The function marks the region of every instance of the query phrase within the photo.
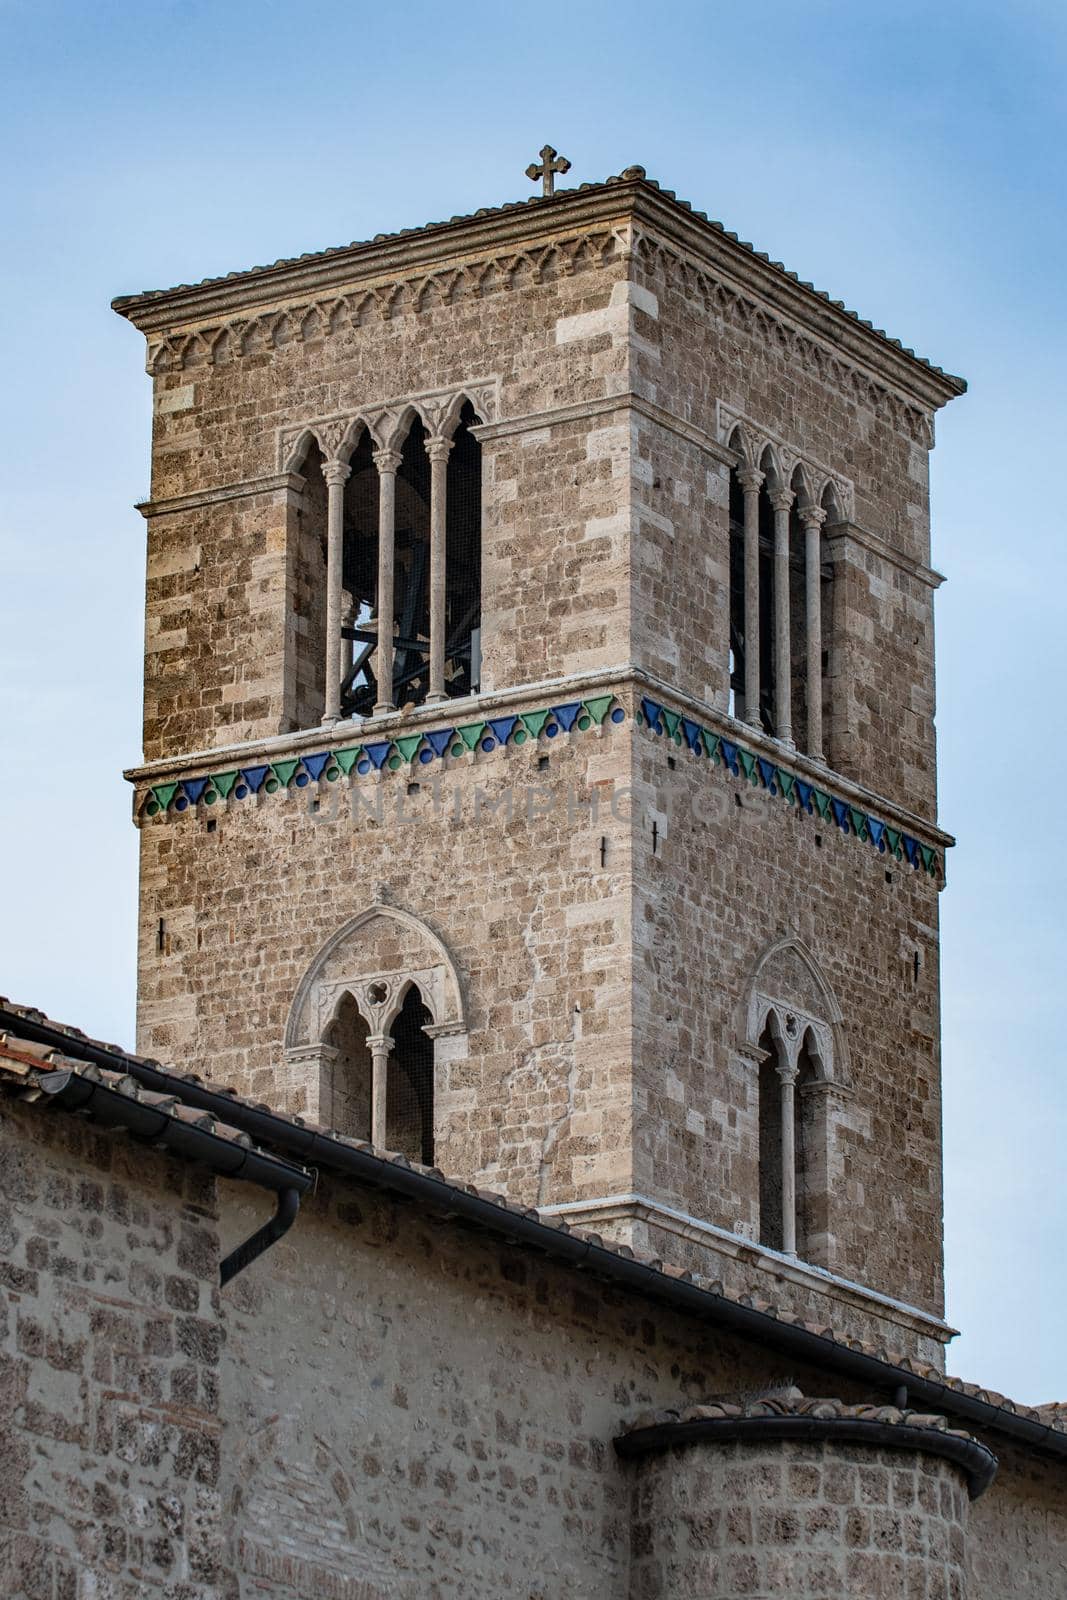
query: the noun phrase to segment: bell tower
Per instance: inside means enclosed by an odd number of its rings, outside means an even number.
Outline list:
[[[114,306],[145,334],[155,401],[148,527],[144,763],[130,772],[141,841],[139,1048],[267,1102],[613,1236],[821,1324],[938,1360],[943,1342],[937,900],[949,838],[936,825],[932,604],[927,467],[935,410],[964,388],[631,168],[606,182],[553,193],[563,163],[545,146],[538,199],[175,289],[122,298]]]

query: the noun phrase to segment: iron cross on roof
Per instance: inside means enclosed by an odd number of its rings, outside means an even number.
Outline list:
[[[532,181],[543,180],[543,196],[551,196],[554,191],[555,173],[562,175],[570,170],[571,163],[566,158],[558,157],[556,149],[547,143],[540,151],[541,160],[540,164],[534,163],[529,165],[526,170],[526,176]]]

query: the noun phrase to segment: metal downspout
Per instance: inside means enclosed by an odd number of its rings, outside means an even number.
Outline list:
[[[282,1237],[291,1228],[297,1217],[301,1196],[296,1187],[279,1190],[275,1213],[269,1220],[227,1255],[220,1264],[220,1287],[227,1284]]]

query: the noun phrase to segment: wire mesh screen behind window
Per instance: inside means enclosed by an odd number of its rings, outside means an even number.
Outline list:
[[[422,1029],[433,1020],[413,985],[408,991],[392,1029],[393,1047],[388,1064],[386,1134],[388,1148],[426,1165],[432,1165],[434,1156],[434,1073],[433,1042]]]

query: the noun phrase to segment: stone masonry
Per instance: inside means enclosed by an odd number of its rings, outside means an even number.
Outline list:
[[[221,1329],[218,1293],[218,1214],[214,1180],[195,1166],[143,1151],[86,1123],[4,1101],[0,1126],[0,1194],[3,1200],[2,1423],[2,1507],[0,1511],[0,1592],[14,1600],[136,1600],[142,1596],[216,1600],[222,1550],[219,1518]]]
[[[930,1356],[951,1333],[942,1320],[937,892],[947,838],[936,825],[927,463],[935,409],[962,388],[628,170],[619,180],[299,261],[115,304],[147,334],[155,403],[146,636],[144,766],[133,771],[141,836],[140,1047],[166,1059],[213,1067],[251,1094],[318,1116],[325,1066],[315,1038],[291,1039],[293,999],[325,947],[355,918],[367,936],[347,950],[348,972],[382,972],[369,913],[382,904],[417,920],[463,994],[464,1022],[436,1040],[435,1146],[448,1166],[537,1206],[561,1207],[682,1264],[709,1261],[735,1287],[756,1273],[768,1291]],[[608,696],[619,712],[586,733],[442,758],[430,773],[381,771],[152,816],[149,795],[183,780],[326,749],[313,662],[323,640],[323,564],[307,450],[342,459],[364,422],[382,438],[408,414],[435,418],[468,397],[482,451],[482,675],[479,695],[325,729],[333,741],[418,739],[473,717],[524,716],[553,703]],[[729,486],[746,453],[824,494],[827,607],[826,765],[731,715],[728,654]],[[800,1107],[820,1145],[806,1240],[795,1263],[760,1248],[756,1007],[773,979],[775,1002],[797,1009],[826,1040],[816,1085]],[[772,763],[911,834],[937,864],[923,872],[755,789],[731,792],[711,766],[655,738],[641,707],[648,697]]]
[[[656,1284],[685,1278],[653,1269],[646,1293],[627,1291],[595,1270],[579,1272],[496,1231],[455,1226],[456,1188],[431,1174],[425,1206],[384,1190],[410,1169],[370,1156],[374,1187],[337,1174],[338,1141],[322,1145],[320,1179],[290,1232],[219,1291],[220,1255],[261,1226],[270,1209],[263,1192],[131,1141],[125,1130],[81,1119],[33,1092],[24,1074],[0,1098],[6,1227],[0,1261],[5,1300],[0,1349],[6,1405],[0,1491],[0,1583],[8,1600],[130,1600],[145,1593],[175,1600],[375,1600],[402,1596],[601,1600],[668,1600],[676,1593],[731,1600],[789,1593],[819,1599],[1056,1600],[1067,1580],[1067,1497],[1062,1462],[993,1434],[893,1406],[841,1370],[851,1346],[817,1335],[800,1361],[778,1347],[772,1318],[761,1341],[663,1303]],[[794,1440],[758,1435],[783,1419],[812,1419],[817,1436]],[[194,1081],[173,1076],[167,1101],[179,1110]],[[876,1426],[899,1447],[856,1440],[855,1426]],[[749,1422],[747,1438],[716,1438],[737,1417]],[[224,1095],[235,1124],[258,1108]],[[953,1381],[943,1394],[949,1411],[967,1390]],[[805,1401],[832,1386],[843,1399]],[[1037,1412],[1017,1420],[1037,1432]]]
[[[944,1374],[937,900],[951,839],[937,825],[928,463],[935,411],[964,387],[631,169],[604,183],[551,193],[569,163],[544,146],[542,199],[115,304],[146,336],[154,393],[152,497],[148,504],[144,763],[130,772],[141,839],[138,1056],[0,999],[0,1589],[6,1600],[559,1600],[1010,1600],[1061,1600],[1067,1592],[1067,1438],[1063,1404],[1030,1409]]]

